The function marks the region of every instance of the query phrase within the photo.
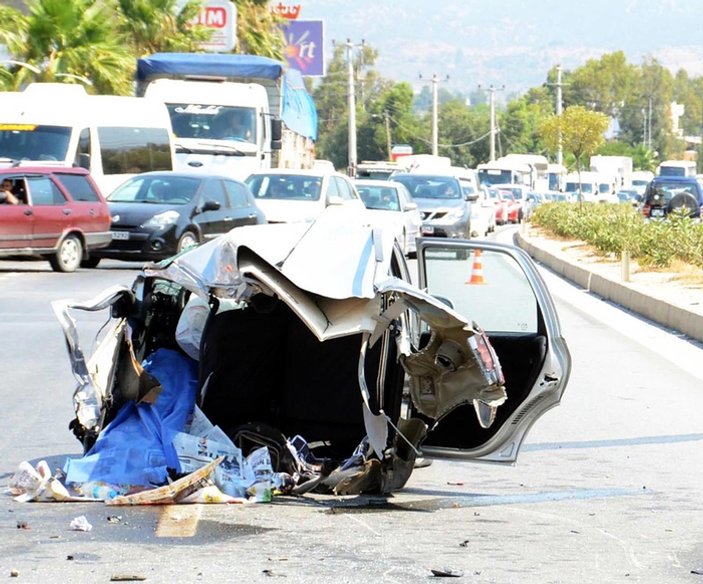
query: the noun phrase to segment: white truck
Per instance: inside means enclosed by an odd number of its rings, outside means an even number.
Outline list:
[[[631,157],[627,156],[593,155],[590,159],[590,170],[608,176],[614,177],[615,184],[612,190],[614,194],[623,189],[630,189],[632,184],[633,162]]]
[[[137,60],[137,94],[156,98],[165,103],[171,116],[176,145],[176,168],[183,171],[209,171],[243,180],[253,171],[271,168],[311,169],[315,161],[315,142],[317,138],[317,115],[315,106],[299,72],[276,60],[258,56],[233,54],[157,53]],[[233,120],[245,128],[244,132],[235,132],[230,129]]]

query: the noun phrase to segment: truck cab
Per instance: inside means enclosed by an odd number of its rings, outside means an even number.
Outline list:
[[[208,171],[243,180],[252,172],[261,168],[271,166],[272,146],[271,118],[268,114],[268,99],[265,89],[261,85],[230,82],[202,81],[196,82],[172,79],[156,79],[147,86],[144,95],[164,102],[170,115],[175,139],[176,159],[176,171]],[[231,129],[232,120],[237,120],[244,130],[239,135]]]

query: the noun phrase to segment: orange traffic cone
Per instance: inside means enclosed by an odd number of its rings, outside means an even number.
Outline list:
[[[486,283],[483,276],[483,270],[481,258],[481,250],[477,248],[474,252],[474,256],[472,270],[471,274],[470,279],[465,282],[467,284],[477,284],[481,285]]]

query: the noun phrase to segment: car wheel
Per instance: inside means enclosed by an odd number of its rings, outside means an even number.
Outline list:
[[[61,241],[55,254],[48,259],[53,270],[59,272],[74,272],[79,266],[81,262],[83,254],[82,244],[76,235],[68,235]]]
[[[82,260],[79,265],[83,268],[96,268],[100,262],[102,258],[92,256]]]
[[[679,193],[673,197],[669,203],[668,208],[668,212],[678,212],[684,214],[689,217],[694,217],[698,208],[698,204],[694,196],[688,193]]]
[[[199,241],[197,235],[191,231],[185,231],[181,236],[178,242],[177,248],[177,252],[179,253],[185,250],[199,245]]]

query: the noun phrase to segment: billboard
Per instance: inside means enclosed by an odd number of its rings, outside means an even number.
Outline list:
[[[298,70],[305,76],[324,76],[324,33],[322,20],[291,20],[280,25],[285,39],[284,54],[289,67]]]
[[[229,52],[234,49],[236,38],[236,19],[237,15],[235,5],[229,0],[205,0],[198,16],[194,22],[212,30],[211,36],[208,42],[200,44],[203,49],[214,52]]]

